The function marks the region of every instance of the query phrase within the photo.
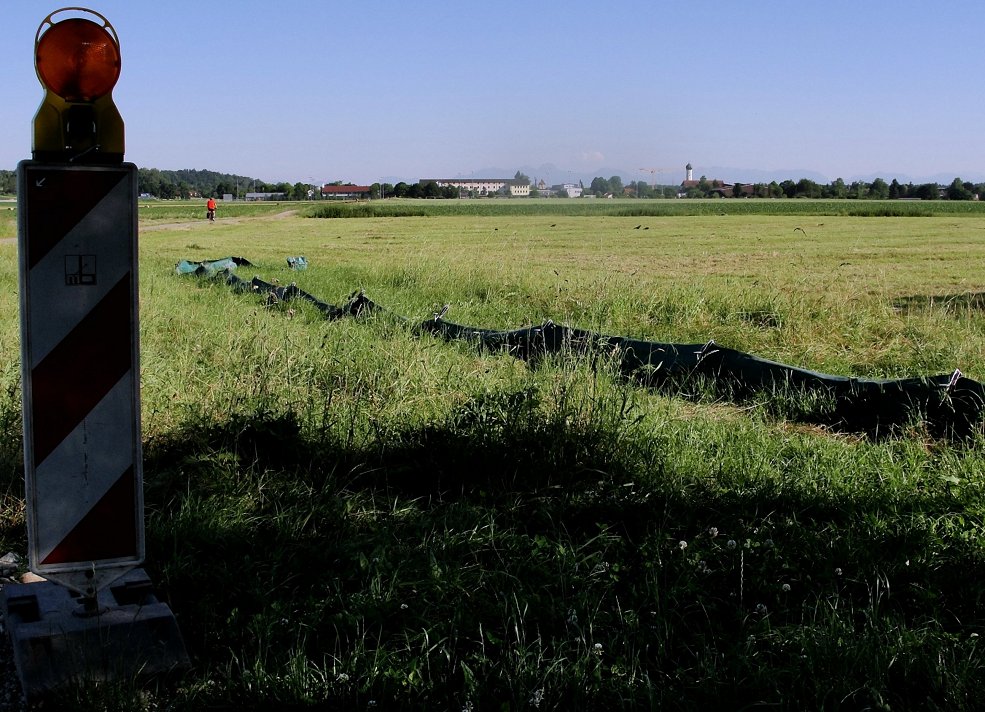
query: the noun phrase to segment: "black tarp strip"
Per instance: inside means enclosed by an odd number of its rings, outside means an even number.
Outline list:
[[[864,379],[826,374],[774,362],[710,342],[702,344],[681,344],[650,342],[602,334],[548,322],[539,326],[510,330],[497,330],[460,325],[443,319],[448,306],[415,329],[449,340],[470,341],[489,351],[505,351],[528,362],[554,353],[608,358],[622,376],[652,388],[701,380],[723,395],[739,401],[763,393],[797,392],[818,395],[825,404],[809,419],[845,429],[876,433],[907,425],[919,414],[934,435],[967,437],[979,431],[985,416],[985,386],[956,372],[949,375],[895,379]],[[330,320],[374,312],[385,312],[407,323],[405,318],[388,312],[359,291],[352,293],[341,308],[325,302],[291,284],[283,287],[255,278],[245,282],[229,269],[216,273],[235,289],[265,295],[269,304],[300,299],[310,303]]]

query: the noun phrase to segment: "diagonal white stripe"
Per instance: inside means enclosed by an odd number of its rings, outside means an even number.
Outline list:
[[[29,338],[31,367],[39,363],[101,300],[109,289],[130,271],[133,265],[130,221],[108,220],[106,216],[130,215],[132,183],[123,179],[31,270],[28,278],[26,302],[31,313]],[[94,256],[95,284],[75,285],[66,284],[67,260],[71,269],[73,259],[84,255]]]
[[[133,400],[133,373],[132,369],[109,392],[74,431],[36,468],[33,480],[33,500],[35,507],[33,522],[35,533],[33,540],[37,562],[43,561],[104,495],[131,465],[135,466],[138,484],[140,480],[140,453],[134,451],[136,417]],[[122,521],[133,522],[134,510],[119,513]]]

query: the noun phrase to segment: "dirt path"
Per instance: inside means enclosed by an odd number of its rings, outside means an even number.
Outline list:
[[[163,223],[156,223],[140,225],[139,232],[174,231],[190,230],[202,222],[199,220],[188,220],[190,221]],[[240,217],[220,219],[219,221],[225,224],[238,225],[245,221],[277,221],[296,216],[299,211],[295,209],[284,211],[271,215],[249,218]],[[13,244],[18,240],[15,236],[8,238],[0,238],[0,244]]]
[[[271,215],[258,217],[244,218],[239,217],[231,218],[218,218],[217,221],[226,224],[238,225],[245,221],[277,221],[298,215],[298,210],[287,210]],[[140,227],[140,232],[168,231],[169,230],[189,230],[193,227],[201,223],[201,220],[190,220],[190,221],[166,223],[157,223],[144,225]]]

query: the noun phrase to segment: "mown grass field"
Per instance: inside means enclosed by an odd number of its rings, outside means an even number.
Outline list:
[[[535,364],[434,339],[385,314],[330,323],[305,302],[276,303],[173,272],[175,262],[238,255],[254,262],[237,274],[297,286],[336,305],[358,288],[392,312],[418,323],[449,304],[447,319],[476,326],[512,328],[553,320],[606,333],[667,342],[716,342],[778,361],[836,374],[887,377],[962,372],[985,381],[985,214],[867,217],[832,214],[658,215],[508,213],[396,215],[312,219],[276,206],[204,222],[199,205],[141,208],[141,337],[148,569],[177,615],[195,664],[189,675],[138,692],[133,685],[73,691],[59,705],[127,709],[978,709],[985,682],[979,641],[985,625],[979,582],[985,574],[983,437],[957,443],[932,439],[920,423],[877,439],[788,417],[765,396],[739,402],[715,399],[699,388],[651,391],[626,383],[596,360],[552,359]],[[16,247],[0,243],[0,349],[7,355],[0,378],[3,491],[0,547],[25,552],[19,433]],[[306,255],[310,269],[290,272],[285,257]]]

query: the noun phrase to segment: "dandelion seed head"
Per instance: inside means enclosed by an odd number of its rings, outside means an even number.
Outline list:
[[[842,574],[843,573],[841,568],[839,567],[834,569],[834,574],[837,576],[841,576]]]
[[[782,591],[784,592],[788,592],[792,589],[791,588],[790,584],[786,583],[785,582],[782,586]]]
[[[688,545],[686,541],[682,540],[681,540],[678,545],[679,547],[682,551],[686,549]]]
[[[767,607],[763,604],[761,603],[756,606],[756,613],[760,615],[765,615],[767,612]]]
[[[731,540],[728,540],[726,545],[728,549],[735,549],[737,545],[737,542],[733,539],[729,539]]]
[[[713,538],[718,536],[718,531],[717,527],[710,527],[708,531],[709,536]]]

